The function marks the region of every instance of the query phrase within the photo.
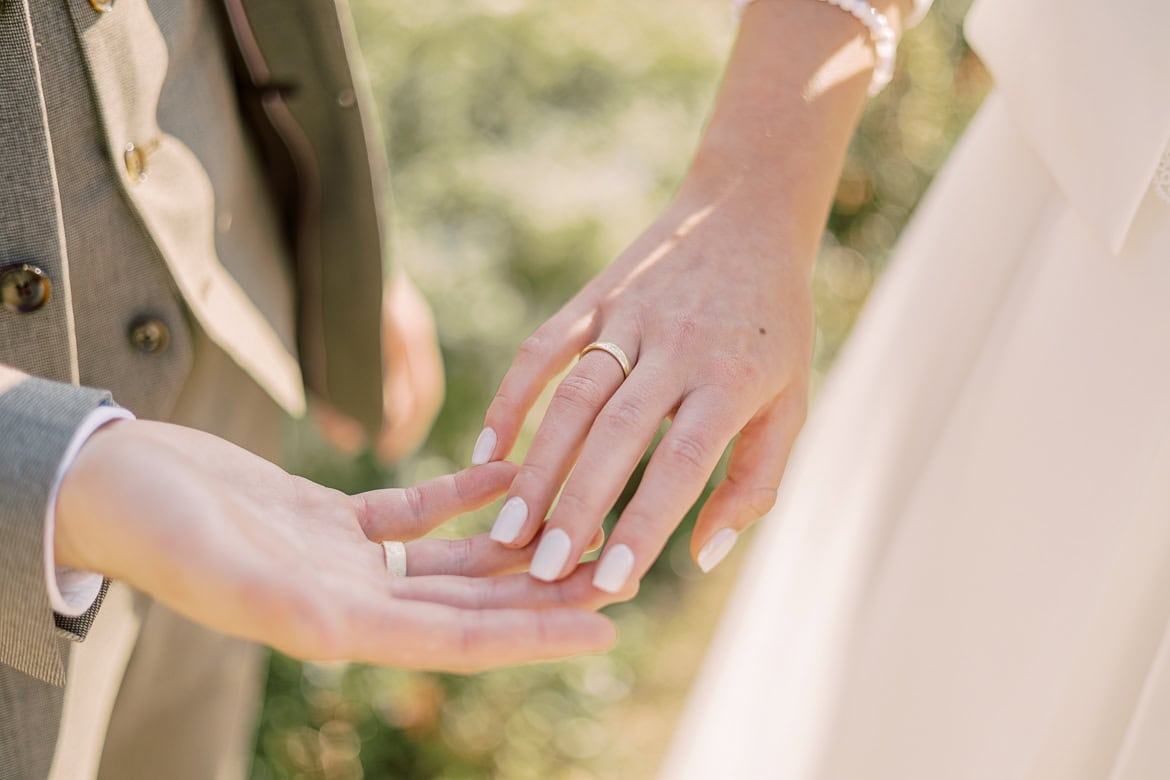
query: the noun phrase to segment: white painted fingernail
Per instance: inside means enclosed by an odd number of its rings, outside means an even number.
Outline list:
[[[493,428],[488,427],[482,430],[474,446],[471,460],[473,465],[482,465],[489,462],[494,452],[497,442],[497,435]]]
[[[635,559],[632,551],[627,545],[619,544],[607,550],[597,568],[593,580],[594,587],[606,592],[614,594],[619,593],[625,586],[633,570]]]
[[[521,497],[514,497],[507,500],[502,507],[491,529],[490,538],[498,542],[507,544],[516,540],[528,516],[528,508],[526,502]]]
[[[701,570],[705,573],[709,572],[717,566],[727,555],[735,545],[738,539],[738,533],[729,527],[721,530],[703,546],[698,555],[698,564]]]
[[[571,539],[563,529],[554,529],[544,534],[531,563],[529,572],[533,577],[548,582],[554,581],[564,568],[571,550]]]

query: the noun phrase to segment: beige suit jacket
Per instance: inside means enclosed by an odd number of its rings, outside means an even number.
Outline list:
[[[206,5],[222,24],[248,135],[245,160],[263,172],[289,264],[278,272],[217,252],[216,236],[225,221],[215,170],[240,163],[205,137],[180,139],[157,119],[169,54],[146,0],[1,0],[0,9],[0,286],[5,306],[0,306],[0,777],[37,777],[46,773],[58,724],[69,642],[84,638],[100,603],[79,620],[54,619],[45,590],[42,559],[44,508],[58,464],[74,429],[95,406],[112,400],[147,418],[191,417],[198,400],[182,395],[207,365],[198,352],[220,352],[291,415],[304,412],[306,388],[375,431],[382,420],[380,318],[384,247],[385,166],[362,71],[355,66],[354,33],[344,0],[231,0]],[[291,302],[272,292],[277,276],[291,280]],[[226,420],[239,419],[231,407],[212,411]],[[166,345],[158,347],[157,326],[166,325]],[[280,313],[285,304],[295,312],[291,322]],[[33,270],[41,281],[28,286]]]

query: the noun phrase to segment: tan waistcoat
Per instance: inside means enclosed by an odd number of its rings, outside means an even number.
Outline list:
[[[191,340],[186,315],[288,412],[299,415],[305,408],[305,386],[375,430],[382,420],[379,325],[383,251],[384,160],[369,113],[366,83],[353,65],[353,31],[345,4],[310,0],[226,0],[222,8],[208,3],[207,13],[222,14],[229,47],[224,57],[208,51],[207,68],[234,68],[245,119],[238,127],[198,114],[178,127],[160,126],[161,100],[215,103],[225,96],[199,93],[200,79],[184,79],[163,89],[169,71],[166,39],[145,0],[70,0],[41,4],[35,0],[6,0],[0,28],[0,103],[0,168],[8,185],[0,189],[0,268],[24,262],[44,270],[54,286],[50,303],[32,314],[0,313],[0,362],[43,377],[112,389],[117,400],[144,416],[167,417],[190,368]],[[145,355],[127,342],[127,331],[145,315],[168,323],[172,338],[167,350]],[[251,167],[263,179],[239,175],[239,166]],[[208,90],[227,87],[213,77]]]

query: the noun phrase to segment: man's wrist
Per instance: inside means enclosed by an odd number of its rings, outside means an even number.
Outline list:
[[[93,450],[121,424],[135,419],[132,414],[119,409],[125,414],[109,418],[89,431],[65,465],[51,503],[52,510],[53,536],[45,542],[51,545],[57,566],[87,571],[101,571],[90,553],[84,528],[91,518],[84,508],[92,502],[85,500],[84,494],[95,482],[85,472],[91,468]]]
[[[75,431],[63,456],[49,494],[44,523],[44,565],[46,586],[54,612],[67,617],[76,617],[88,610],[100,593],[103,578],[98,574],[91,572],[80,557],[76,555],[69,544],[61,544],[62,536],[68,538],[70,531],[62,529],[59,519],[60,494],[70,471],[81,451],[99,431],[123,420],[133,419],[133,415],[127,410],[114,406],[103,406],[94,410]]]

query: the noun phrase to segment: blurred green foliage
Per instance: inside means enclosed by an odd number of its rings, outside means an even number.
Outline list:
[[[449,384],[446,406],[424,451],[389,472],[369,458],[343,459],[328,453],[305,427],[292,433],[299,470],[347,491],[415,482],[465,465],[491,395],[521,340],[560,306],[651,220],[675,188],[701,130],[734,29],[723,0],[592,0],[588,3],[539,3],[534,0],[353,0],[356,18],[392,161],[396,217],[395,254],[435,304]],[[462,677],[272,659],[254,769],[257,778],[533,778],[639,778],[651,776],[712,623],[710,598],[704,598],[686,547],[689,518],[649,577],[636,602],[611,609],[623,642],[611,655]],[[932,14],[902,44],[899,79],[870,105],[850,152],[814,282],[818,304],[817,377],[830,365],[903,225],[986,90],[986,77],[958,33],[968,0],[939,0]],[[492,515],[482,512],[454,523],[449,534],[483,531]],[[538,408],[526,429],[529,438],[541,414]]]

